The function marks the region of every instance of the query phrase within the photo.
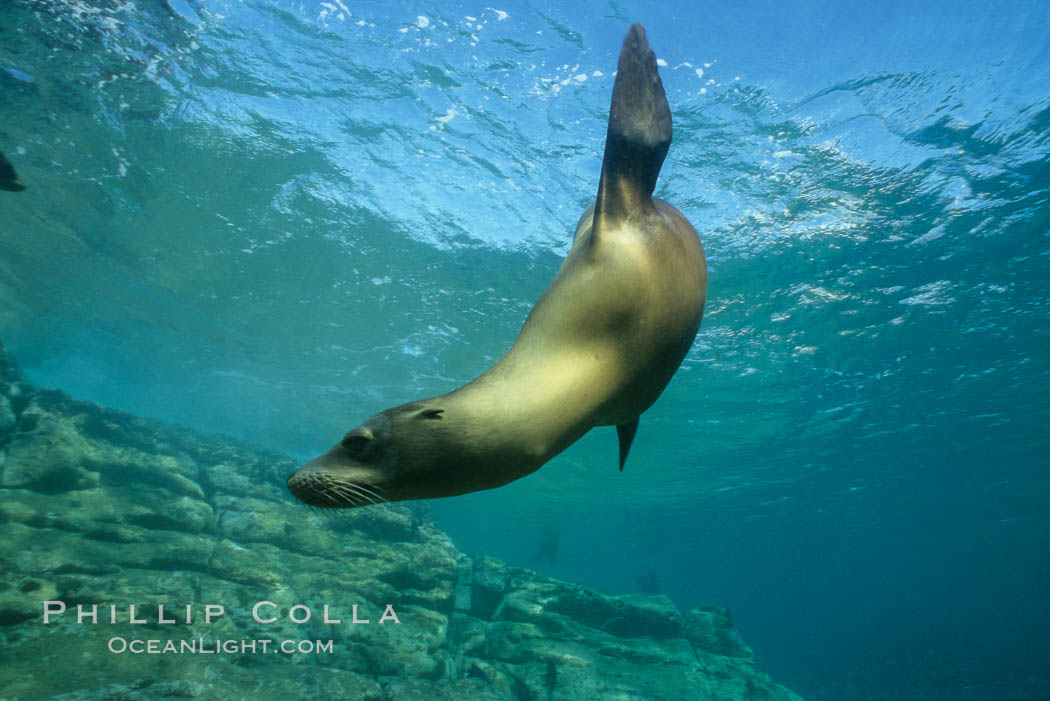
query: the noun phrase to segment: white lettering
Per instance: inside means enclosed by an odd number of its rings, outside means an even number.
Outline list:
[[[97,605],[93,603],[90,607],[90,612],[85,612],[85,607],[82,605],[77,605],[77,624],[83,624],[85,618],[90,618],[92,624],[97,624]]]
[[[268,606],[276,608],[276,604],[269,601],[262,601],[257,603],[253,606],[252,615],[255,620],[260,623],[267,624],[275,622],[278,618],[276,616],[266,619],[260,618],[259,609],[263,606]]]
[[[387,604],[383,613],[379,621],[381,624],[392,620],[394,623],[399,624],[401,623],[391,604]]]
[[[341,619],[331,619],[329,615],[329,607],[326,603],[323,607],[323,623],[328,624],[337,624],[341,623]]]
[[[311,610],[306,605],[294,605],[289,611],[288,615],[290,620],[298,624],[301,624],[309,621],[312,614]],[[305,617],[301,620],[296,617],[295,613],[297,609],[305,611]]]
[[[44,601],[44,624],[50,624],[50,616],[55,615],[55,616],[60,615],[65,612],[66,608],[65,602],[59,601]]]

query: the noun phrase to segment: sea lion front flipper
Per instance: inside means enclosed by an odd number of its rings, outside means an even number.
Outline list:
[[[617,425],[617,431],[619,443],[619,468],[622,473],[624,465],[639,424],[639,418],[636,418],[629,422]]]
[[[599,240],[603,229],[623,221],[640,208],[653,208],[651,199],[658,175],[670,144],[672,135],[671,114],[658,72],[656,58],[646,40],[644,27],[635,23],[629,29],[621,50],[616,78],[614,83],[603,163],[594,213],[592,241]]]
[[[21,191],[26,189],[25,185],[19,178],[13,166],[7,159],[1,151],[0,153],[0,189],[11,191]]]

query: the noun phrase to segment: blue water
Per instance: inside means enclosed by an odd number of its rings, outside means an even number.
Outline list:
[[[538,473],[499,490],[434,503],[442,523],[462,548],[525,565],[546,533],[557,533],[558,557],[538,567],[556,576],[617,592],[636,591],[638,577],[651,573],[679,605],[725,604],[766,672],[812,701],[1050,699],[1050,288],[1050,15],[1042,2],[906,2],[607,3],[363,3],[262,0],[8,0],[0,5],[0,145],[29,189],[0,195],[0,336],[34,380],[107,405],[311,457],[370,414],[397,403],[447,391],[472,378],[504,352],[566,252],[576,218],[596,192],[615,57],[629,21],[645,23],[673,110],[675,137],[656,192],[691,218],[707,248],[711,276],[707,310],[696,345],[661,399],[644,417],[625,473],[617,473],[614,432],[598,429]]]

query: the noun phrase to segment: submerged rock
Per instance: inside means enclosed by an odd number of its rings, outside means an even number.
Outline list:
[[[299,509],[283,487],[295,464],[289,457],[253,450],[75,400],[58,391],[32,389],[0,345],[0,640],[0,698],[124,699],[199,698],[414,700],[696,699],[797,701],[798,697],[755,670],[750,649],[739,639],[725,610],[695,609],[683,614],[662,594],[610,596],[486,557],[468,558],[436,527],[425,504],[380,505],[331,515]]]

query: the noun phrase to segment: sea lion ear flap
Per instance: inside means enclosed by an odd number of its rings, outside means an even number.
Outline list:
[[[445,411],[443,409],[439,409],[429,408],[430,409],[425,409],[418,414],[419,418],[430,419],[440,419],[442,418],[441,414]]]

